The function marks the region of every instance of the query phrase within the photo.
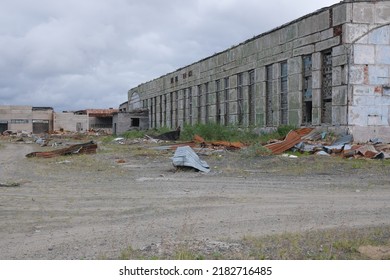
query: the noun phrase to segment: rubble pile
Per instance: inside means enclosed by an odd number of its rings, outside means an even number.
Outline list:
[[[369,141],[368,143],[360,144],[353,143],[353,139],[352,135],[344,134],[337,137],[324,131],[312,130],[308,133],[301,133],[299,136],[299,130],[289,132],[284,140],[265,145],[265,147],[271,150],[273,154],[280,154],[287,151],[290,151],[320,155],[331,156],[340,156],[344,158],[357,158],[380,159],[390,159],[390,143],[386,143],[384,140],[376,138]]]

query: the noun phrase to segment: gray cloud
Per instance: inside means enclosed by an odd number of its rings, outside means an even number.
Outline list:
[[[58,111],[79,109],[116,107],[127,99],[127,90],[139,84],[223,50],[254,36],[318,9],[338,2],[330,0],[314,1],[310,0],[290,1],[285,0],[269,2],[254,0],[197,0],[187,1],[171,0],[167,1],[147,0],[140,1],[130,0],[74,0],[62,1],[40,0],[33,1],[11,0],[2,0],[0,12],[0,104],[44,106],[52,106]]]

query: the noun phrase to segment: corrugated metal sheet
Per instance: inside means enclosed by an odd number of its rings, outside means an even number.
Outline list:
[[[183,146],[185,147],[178,147],[176,150],[174,155],[172,159],[173,161],[173,165],[176,167],[191,167],[196,169],[202,172],[208,173],[210,171],[209,166],[205,161],[199,159],[198,155],[188,146]]]

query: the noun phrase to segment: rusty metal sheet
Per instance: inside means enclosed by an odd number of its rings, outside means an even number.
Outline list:
[[[61,149],[53,150],[54,151],[33,152],[26,155],[26,157],[36,157],[49,158],[66,155],[79,154],[91,154],[96,153],[97,148],[97,144],[95,144],[92,140],[91,142],[80,144],[73,145],[69,147]]]
[[[290,149],[300,142],[301,142],[301,136],[295,131],[290,131],[287,135],[283,141],[265,145],[266,148],[272,151],[273,154],[280,154]]]

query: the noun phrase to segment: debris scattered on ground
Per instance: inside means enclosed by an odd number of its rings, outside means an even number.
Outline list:
[[[170,141],[177,141],[180,137],[181,127],[179,126],[176,130],[167,132],[159,135],[155,137],[153,137],[154,139]]]
[[[20,185],[20,183],[15,182],[11,182],[1,183],[0,181],[0,187],[19,187]]]
[[[209,166],[205,161],[201,160],[191,147],[187,146],[183,146],[185,147],[178,147],[176,150],[172,159],[173,161],[173,165],[176,167],[189,167],[193,168],[202,172],[208,173],[210,170]]]
[[[34,152],[27,154],[26,157],[35,157],[50,158],[60,156],[76,154],[91,154],[96,153],[97,145],[92,141],[89,142],[80,144],[71,145],[70,147],[50,151]]]
[[[265,147],[270,150],[271,150],[273,154],[277,155],[289,150],[297,144],[301,142],[302,141],[302,137],[310,133],[313,129],[308,128],[304,128],[306,129],[293,130],[288,133],[283,141],[279,141],[274,143],[268,144],[263,147]]]

